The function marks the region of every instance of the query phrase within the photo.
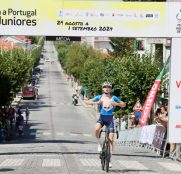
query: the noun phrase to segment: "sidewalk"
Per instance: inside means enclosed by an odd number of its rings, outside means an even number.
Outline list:
[[[13,107],[15,107],[19,105],[22,99],[22,97],[20,96],[16,96],[12,102],[11,105]]]

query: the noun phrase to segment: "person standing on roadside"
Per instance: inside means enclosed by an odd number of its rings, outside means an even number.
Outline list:
[[[121,123],[120,130],[123,131],[127,129],[127,121],[126,123],[125,118],[124,115],[121,119]]]
[[[26,126],[28,124],[30,112],[28,107],[27,106],[25,111],[26,121]]]

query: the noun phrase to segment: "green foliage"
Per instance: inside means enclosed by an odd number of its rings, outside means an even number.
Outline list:
[[[31,44],[38,44],[40,37],[36,36],[25,36],[30,39],[31,39]]]
[[[112,38],[111,36],[110,40],[110,44],[112,47],[114,51],[109,54],[114,55],[112,56],[117,57],[121,58],[125,57],[129,54],[133,53],[134,51],[134,39],[132,38],[120,38],[114,37]]]
[[[30,74],[33,67],[38,61],[40,57],[41,47],[39,47],[30,52],[28,50],[27,52],[21,49],[15,49],[3,52],[0,56],[0,107],[5,105],[8,104],[14,94],[15,94],[19,91],[21,87],[27,80]],[[41,45],[42,43],[44,41],[41,41]]]
[[[63,52],[61,49],[61,44],[56,45],[59,53],[62,53],[58,55],[65,55],[60,58],[62,65],[66,68],[69,74],[72,74],[80,80],[81,84],[86,86],[88,90],[88,97],[92,97],[101,93],[102,92],[101,85],[104,81],[110,81],[114,86],[112,91],[114,95],[118,96],[127,103],[128,107],[124,112],[119,112],[121,115],[131,111],[138,98],[143,103],[155,79],[160,71],[160,64],[158,60],[153,55],[147,54],[142,58],[141,58],[136,54],[132,51],[130,53],[130,50],[126,51],[126,47],[124,54],[119,54],[118,58],[107,58],[105,59],[101,58],[99,54],[91,48],[85,45],[76,44],[66,45],[68,46],[63,45]],[[61,54],[64,52],[66,54]],[[118,51],[116,54],[118,55]]]

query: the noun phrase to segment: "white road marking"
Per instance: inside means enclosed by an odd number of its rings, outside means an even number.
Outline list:
[[[56,134],[56,135],[61,136],[65,135],[64,134],[63,132],[59,132],[57,133]]]
[[[181,165],[177,164],[177,163],[163,162],[158,162],[161,166],[171,171],[180,172],[181,172]]]
[[[0,167],[8,167],[19,166],[23,163],[24,159],[7,159],[3,161],[0,165]]]
[[[58,159],[43,159],[42,167],[60,167],[61,165],[60,160]]]
[[[72,133],[70,133],[70,136],[78,136],[78,134]]]
[[[85,170],[88,172],[94,172],[105,173],[103,170]]]
[[[80,159],[81,162],[83,166],[96,167],[97,167],[101,166],[100,161],[99,159]]]
[[[136,161],[131,161],[119,160],[118,162],[126,168],[128,169],[143,170],[147,170],[149,169],[142,164]]]
[[[50,135],[50,132],[43,132],[43,135],[48,136],[46,135]]]
[[[42,134],[43,132],[44,131],[37,130],[36,134],[37,133],[38,134]]]
[[[89,137],[93,136],[90,134],[83,134],[83,136]]]

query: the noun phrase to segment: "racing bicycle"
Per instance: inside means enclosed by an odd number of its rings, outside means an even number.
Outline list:
[[[101,138],[101,135],[104,131],[105,135],[102,147],[102,151],[100,152],[101,166],[103,171],[104,169],[107,173],[109,170],[109,166],[111,154],[110,149],[110,143],[109,134],[109,130],[107,128],[107,126],[105,130],[101,129],[99,134],[99,138]],[[118,140],[119,136],[118,131],[116,130],[117,138]]]

